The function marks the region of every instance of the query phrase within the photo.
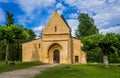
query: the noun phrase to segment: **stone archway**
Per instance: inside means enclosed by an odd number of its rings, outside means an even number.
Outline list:
[[[54,43],[56,44],[53,44],[49,47],[48,52],[48,63],[60,63],[61,55],[62,47],[58,44]]]

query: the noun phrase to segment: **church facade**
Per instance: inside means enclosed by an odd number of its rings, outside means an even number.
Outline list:
[[[39,39],[33,40],[29,42],[23,43],[22,46],[22,60],[23,62],[40,61],[44,63],[60,63],[67,64],[76,63],[85,64],[86,62],[86,54],[81,50],[82,44],[80,40],[76,39],[71,36],[71,29],[68,25],[64,18],[62,17],[64,16],[60,16],[56,10],[53,15],[47,24],[43,29],[42,33],[42,37]]]

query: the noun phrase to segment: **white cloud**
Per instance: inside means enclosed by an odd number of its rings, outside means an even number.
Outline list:
[[[108,27],[114,26],[120,24],[120,20],[119,22],[120,18],[120,0],[65,0],[64,2],[68,4],[70,5],[68,6],[72,6],[77,7],[78,11],[79,9],[81,13],[87,13],[93,18],[94,18],[96,26],[97,26],[97,28],[101,29],[106,28],[110,28]]]
[[[72,34],[73,37],[75,37],[75,31],[77,28],[78,24],[78,20],[74,19],[69,19],[67,20],[68,24],[72,30],[71,34]]]
[[[40,11],[40,8],[50,6],[54,3],[55,3],[55,0],[29,0],[31,1],[27,0],[19,0],[15,2],[20,6],[20,8],[27,14],[31,14],[34,10],[39,8]]]
[[[34,33],[35,31],[36,37],[36,38],[40,38],[38,37],[40,34],[40,33],[42,30],[44,26],[40,26],[33,28]]]
[[[57,3],[56,8],[60,8],[64,6],[60,3]]]
[[[25,25],[27,22],[31,22],[33,19],[35,19],[35,14],[34,14],[34,11],[35,13],[39,13],[39,15],[43,7],[48,7],[48,6],[52,6],[54,2],[55,3],[55,0],[17,0],[13,2],[17,3],[20,7],[23,12],[25,12],[24,16],[22,15],[21,16],[18,16],[18,19],[20,24],[21,23]],[[21,19],[21,17],[23,17],[23,19]],[[19,19],[20,18],[20,19]]]
[[[69,4],[69,6],[73,6],[77,8],[81,13],[88,13],[95,12],[96,13],[100,11],[100,10],[104,10],[102,9],[104,8],[108,5],[104,3],[106,3],[106,0],[93,0],[95,1],[87,0],[65,0],[65,3]]]
[[[63,10],[57,10],[57,11],[61,16],[63,12]]]
[[[58,9],[59,14],[62,14],[65,9],[65,8],[62,3],[57,3],[56,6],[57,11]]]
[[[109,25],[113,26],[112,25],[120,24],[120,20],[119,22],[120,18],[119,19],[120,15],[120,5],[116,5],[114,6],[110,6],[106,8],[105,8],[98,13],[97,12],[96,16],[94,16],[95,21],[99,29],[100,28],[105,28],[111,26]]]
[[[30,20],[32,19],[32,15],[31,18],[28,17],[23,15],[19,15],[21,16],[17,16],[18,20],[18,23],[24,26],[26,26],[27,23],[32,23],[34,21]]]
[[[109,3],[118,1],[116,0],[108,0]]]
[[[0,3],[7,3],[9,1],[7,0],[0,0]]]
[[[39,26],[32,29],[34,30],[32,31],[36,32],[40,32],[43,28],[43,26]]]
[[[17,16],[18,18],[18,22],[23,25],[26,25],[28,23],[32,23],[33,21],[36,17],[36,15],[40,14],[40,13],[42,9],[47,7],[48,8],[47,12],[48,10],[48,17],[50,16],[53,11],[53,6],[55,10],[56,8],[61,15],[64,12],[62,11],[71,10],[72,12],[71,8],[72,7],[68,8],[70,7],[68,6],[73,6],[72,8],[73,8],[77,9],[76,13],[72,13],[71,11],[70,15],[69,13],[65,16],[69,16],[70,19],[67,19],[67,21],[70,26],[72,30],[72,34],[74,37],[74,31],[77,27],[78,22],[76,18],[78,17],[77,13],[81,12],[82,13],[87,13],[93,18],[94,18],[96,26],[101,30],[99,31],[108,32],[108,30],[110,30],[117,33],[119,28],[119,26],[118,27],[117,29],[117,25],[119,25],[120,25],[120,0],[60,0],[57,4],[56,2],[56,0],[14,0],[16,1],[8,0],[0,0],[0,3],[13,2],[17,3],[25,14],[23,15]],[[5,14],[1,8],[0,9],[0,22],[6,21],[5,20]],[[42,26],[39,26],[38,26],[36,30],[34,27],[34,30],[36,33],[40,31],[38,30],[37,29]],[[44,22],[42,21],[47,21],[45,20],[41,20],[42,22],[41,22],[42,24],[40,25],[43,25]],[[67,5],[67,6],[61,3],[63,2],[69,5]],[[50,8],[49,7],[51,8],[52,5],[52,9],[48,9]],[[56,4],[55,6],[54,3],[56,3]],[[49,18],[44,18],[47,19]],[[38,12],[39,10],[39,14]],[[78,11],[80,12],[77,12]],[[114,26],[116,27],[113,27]]]
[[[5,21],[5,14],[1,8],[0,9],[0,23],[6,22]]]
[[[71,18],[77,18],[78,16],[78,14],[76,13],[72,13],[68,16]]]
[[[112,27],[105,29],[100,29],[99,32],[100,33],[104,34],[112,32],[118,34],[120,34],[120,26],[114,26],[116,27]]]
[[[65,3],[69,4],[71,6],[76,6],[77,8],[81,10],[85,9],[89,9],[89,10],[94,8],[95,10],[96,6],[98,7],[104,4],[105,2],[105,0],[93,0],[95,1],[87,0],[65,0]]]
[[[76,4],[81,0],[64,0],[64,2],[72,6],[78,5]]]

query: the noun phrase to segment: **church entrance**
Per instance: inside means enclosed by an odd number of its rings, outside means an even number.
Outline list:
[[[60,63],[60,54],[59,50],[54,50],[53,55],[53,62],[56,63]]]
[[[48,50],[48,63],[61,63],[61,53],[62,55],[61,51],[62,53],[62,48],[59,44],[55,43],[51,45],[50,46]]]

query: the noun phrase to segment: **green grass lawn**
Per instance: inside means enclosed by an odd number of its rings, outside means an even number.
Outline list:
[[[70,66],[70,69],[67,70],[65,67],[67,66],[65,65],[59,65],[61,66],[56,66],[58,67],[51,68],[47,70],[43,71],[43,74],[35,76],[34,78],[120,78],[120,67],[119,67],[116,65],[112,65],[111,68],[105,68],[101,65],[67,65]]]
[[[5,64],[5,62],[0,62],[0,73],[4,72],[9,71],[20,69],[28,68],[34,66],[41,65],[43,63],[39,62],[15,62],[15,66],[8,65],[7,67]]]

